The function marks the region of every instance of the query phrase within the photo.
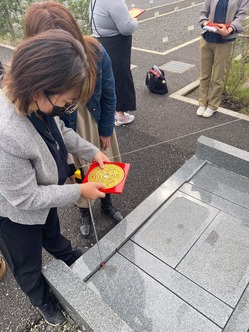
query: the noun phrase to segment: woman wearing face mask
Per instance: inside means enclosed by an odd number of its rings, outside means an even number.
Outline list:
[[[99,190],[103,185],[95,183],[63,185],[69,172],[67,162],[68,152],[92,162],[94,159],[103,168],[103,161],[109,160],[100,150],[77,135],[73,130],[65,127],[63,122],[55,115],[65,112],[71,112],[76,108],[77,102],[86,102],[94,89],[94,82],[90,76],[90,69],[83,46],[68,33],[62,30],[53,29],[38,35],[19,44],[14,52],[11,66],[5,73],[3,81],[3,90],[0,90],[0,156],[0,249],[21,289],[29,298],[32,304],[37,307],[48,323],[55,326],[64,324],[65,317],[52,298],[50,292],[49,287],[41,272],[42,264],[42,247],[56,258],[64,261],[67,265],[71,265],[82,253],[78,250],[73,250],[70,241],[60,233],[60,227],[56,208],[67,204],[74,203],[81,197],[88,199],[95,199],[106,195]]]

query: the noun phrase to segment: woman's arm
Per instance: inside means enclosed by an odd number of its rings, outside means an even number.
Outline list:
[[[206,24],[204,23],[209,21],[210,12],[211,8],[211,0],[205,0],[203,7],[201,11],[200,17],[199,20],[200,25],[203,26],[205,25]]]
[[[98,127],[100,136],[109,137],[112,135],[114,126],[114,119],[116,108],[116,104],[115,83],[112,68],[111,60],[105,49],[101,46],[102,52],[102,58],[101,65],[102,63],[101,86],[101,90],[100,101],[99,105],[101,109],[101,116],[99,120]]]
[[[249,8],[249,1],[247,0],[242,0],[240,3],[240,5],[233,20],[230,24],[234,31],[235,32],[239,33],[243,32],[244,28],[243,25],[243,21],[246,19]]]
[[[130,35],[137,29],[138,25],[138,23],[136,19],[132,19],[129,13],[128,7],[127,6],[123,0],[111,0],[109,8],[109,12],[111,17],[113,21],[117,27],[121,35]]]
[[[74,203],[80,196],[80,185],[75,185],[63,186],[57,185],[58,178],[57,171],[57,167],[48,150],[46,154],[42,153],[39,159],[35,151],[30,153],[28,158],[25,152],[21,154],[22,148],[18,146],[18,149],[12,149],[11,153],[6,149],[1,148],[0,171],[0,181],[1,195],[13,206],[23,210],[36,210],[62,206],[70,203]],[[43,164],[37,160],[42,158]],[[39,148],[38,155],[40,152]]]

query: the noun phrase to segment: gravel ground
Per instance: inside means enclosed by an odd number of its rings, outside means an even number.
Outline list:
[[[82,332],[84,331],[77,326],[77,325],[68,314],[64,312],[65,315],[67,319],[67,323],[60,327],[54,327],[47,324],[43,318],[41,318],[29,329],[25,331],[27,332],[71,332]]]

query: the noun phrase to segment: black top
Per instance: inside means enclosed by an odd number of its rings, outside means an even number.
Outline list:
[[[43,118],[43,122],[39,117],[32,113],[28,118],[39,133],[46,144],[52,155],[57,165],[58,173],[58,184],[60,185],[64,184],[66,180],[69,175],[69,167],[67,162],[68,154],[65,144],[53,117],[45,115],[45,114],[39,111]]]

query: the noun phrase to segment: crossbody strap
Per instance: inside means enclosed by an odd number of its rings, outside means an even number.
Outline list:
[[[93,14],[94,14],[94,11],[97,0],[94,0],[94,2],[93,4],[93,0],[91,0],[91,10],[90,25],[91,29],[93,25],[95,29],[95,30],[100,37],[103,37],[99,32],[97,29]]]

